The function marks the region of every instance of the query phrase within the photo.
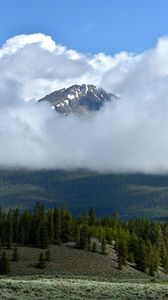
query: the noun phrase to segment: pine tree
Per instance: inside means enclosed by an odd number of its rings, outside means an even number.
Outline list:
[[[91,208],[88,213],[88,222],[89,226],[95,225],[96,221],[96,214],[94,209],[92,208]]]
[[[46,267],[45,262],[44,254],[45,253],[41,252],[39,258],[38,268],[43,269]]]
[[[70,241],[71,237],[72,229],[72,217],[70,213],[64,208],[63,209],[62,208],[60,212],[61,226],[61,240],[62,242],[66,242]]]
[[[160,250],[160,254],[161,264],[163,268],[167,270],[168,268],[168,250],[164,241],[162,241],[161,249]]]
[[[118,250],[118,256],[121,260],[122,265],[126,265],[128,256],[128,249],[127,242],[125,238],[126,237],[121,237],[118,242],[118,247],[117,252]]]
[[[14,211],[13,218],[13,241],[16,243],[20,242],[19,241],[19,209],[17,209]]]
[[[49,248],[45,253],[45,261],[51,261],[51,254]]]
[[[1,207],[0,208],[0,246],[1,246],[5,245],[6,235],[6,233],[4,229],[5,229],[5,223],[4,225],[5,221],[5,217]]]
[[[56,208],[54,208],[53,217],[53,243],[56,244],[60,244],[61,242],[61,236],[60,238],[61,230],[61,224],[60,213],[58,209]]]
[[[101,244],[101,254],[106,255],[106,242],[104,237]]]
[[[48,247],[48,236],[47,229],[45,225],[42,225],[40,231],[40,242],[39,246],[43,249],[49,248]]]
[[[7,244],[8,248],[11,248],[12,247],[13,239],[13,213],[12,209],[10,209],[7,215],[6,227],[7,229]]]
[[[118,268],[119,270],[123,270],[122,256],[120,255],[118,255]]]
[[[129,262],[133,264],[134,263],[135,263],[134,253],[133,252],[129,252],[128,257]]]
[[[154,264],[154,268],[155,272],[159,272],[158,271],[160,264],[160,253],[159,249],[155,244],[153,247],[153,252]]]
[[[51,243],[53,242],[54,229],[53,220],[53,212],[50,208],[47,212],[46,219],[47,234],[48,236],[48,242]]]
[[[27,210],[26,209],[20,217],[19,224],[19,229],[18,240],[20,243],[24,243],[25,245],[34,244],[35,244],[35,240],[34,242],[35,236],[35,232],[36,224],[32,222],[32,214]],[[33,227],[34,225],[34,229]]]
[[[76,247],[79,248],[80,246],[80,226],[79,225],[75,223],[74,228],[74,242],[76,243]]]
[[[80,238],[79,247],[80,249],[84,249],[86,250],[88,246],[88,238],[89,234],[88,227],[87,225],[83,225],[82,227],[81,225],[80,232]]]
[[[0,274],[6,274],[10,273],[10,263],[5,251],[3,252],[2,253],[0,261]]]
[[[19,259],[19,255],[17,247],[15,247],[13,251],[12,260],[13,261],[17,262]]]
[[[131,233],[130,238],[128,242],[128,258],[129,262],[134,263],[135,261],[136,254],[137,256],[138,254],[139,248],[139,244],[138,237],[135,233],[134,231],[132,232]],[[132,231],[132,228],[131,229]]]
[[[135,262],[138,270],[143,271],[141,272],[146,272],[149,264],[150,258],[150,252],[148,247],[145,241],[144,241],[140,239],[139,242],[138,250],[135,257]]]
[[[94,240],[92,247],[92,252],[95,252],[93,253],[97,252],[97,246],[95,241]]]

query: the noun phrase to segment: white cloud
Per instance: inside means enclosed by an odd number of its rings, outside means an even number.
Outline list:
[[[168,161],[167,157],[168,149],[168,58],[168,37],[160,38],[155,48],[136,55],[131,53],[122,52],[112,56],[102,53],[92,56],[83,54],[56,44],[51,37],[39,34],[17,36],[7,41],[0,50],[0,137],[1,141],[0,148],[0,165],[11,167],[42,168],[87,168],[100,171],[125,172],[140,172],[161,173],[168,172]],[[38,104],[34,102],[52,91],[78,83],[92,83],[101,86],[111,92],[121,94],[122,98],[115,107],[109,103],[99,113],[89,120],[72,116],[64,117],[50,110],[47,104]]]

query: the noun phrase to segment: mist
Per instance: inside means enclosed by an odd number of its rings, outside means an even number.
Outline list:
[[[0,167],[11,168],[42,169],[87,169],[100,172],[127,173],[134,173],[138,172],[154,174],[168,174],[168,43],[168,37],[161,37],[154,48],[138,54],[122,52],[112,56],[101,53],[94,55],[86,55],[57,44],[48,36],[41,34],[34,34],[30,35],[21,35],[10,39],[0,48]],[[70,115],[65,117],[51,110],[47,103],[37,103],[38,99],[55,90],[75,84],[84,84],[82,83],[99,85],[109,92],[121,95],[116,104],[108,103],[97,113],[90,118],[81,117]]]

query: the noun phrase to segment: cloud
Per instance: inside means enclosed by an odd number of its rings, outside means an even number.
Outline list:
[[[155,48],[147,50],[139,54],[122,52],[112,56],[101,53],[94,55],[86,55],[59,45],[54,42],[51,37],[41,34],[17,36],[8,40],[0,49],[0,141],[0,165],[4,167],[20,167],[36,169],[46,168],[55,169],[85,168],[102,172],[129,172],[168,173],[168,88],[168,37],[160,38]],[[110,92],[120,94],[122,97],[115,106],[109,103],[98,113],[91,118],[87,119],[73,116],[64,117],[50,110],[49,106],[45,103],[39,105],[36,101],[50,92],[77,83],[91,83],[101,86]]]

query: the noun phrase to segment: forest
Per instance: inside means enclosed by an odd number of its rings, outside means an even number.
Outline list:
[[[11,209],[7,212],[0,209],[0,245],[1,249],[0,268],[0,274],[7,273],[10,271],[9,260],[4,249],[14,248],[13,260],[17,261],[18,256],[17,245],[22,245],[44,249],[49,249],[49,245],[53,244],[58,245],[72,241],[74,242],[77,249],[82,249],[93,252],[97,252],[97,240],[101,245],[101,254],[106,256],[106,248],[107,244],[112,245],[117,253],[118,269],[122,270],[123,266],[130,263],[138,270],[153,276],[158,272],[160,265],[166,274],[168,267],[168,221],[163,222],[153,221],[146,218],[138,218],[127,221],[121,219],[116,211],[110,216],[101,218],[97,218],[94,209],[90,209],[87,213],[79,215],[75,217],[65,208],[61,208],[45,209],[42,204],[37,203],[34,210],[27,210],[21,211],[17,208]],[[43,251],[40,255],[39,260],[39,267],[43,268],[45,265],[44,259],[49,260],[50,254],[48,250],[45,258]]]
[[[85,170],[64,171],[54,170],[39,170],[41,171],[18,169],[0,169],[0,205],[5,209],[12,207],[23,209],[30,209],[34,208],[35,203],[39,202],[43,204],[45,208],[61,207],[65,206],[71,211],[73,215],[78,215],[86,211],[89,207],[93,207],[96,211],[98,217],[111,215],[112,210],[117,210],[122,218],[127,220],[137,217],[146,217],[157,220],[165,220],[168,215],[168,176],[164,175],[122,174],[102,174],[94,172],[90,172]]]

